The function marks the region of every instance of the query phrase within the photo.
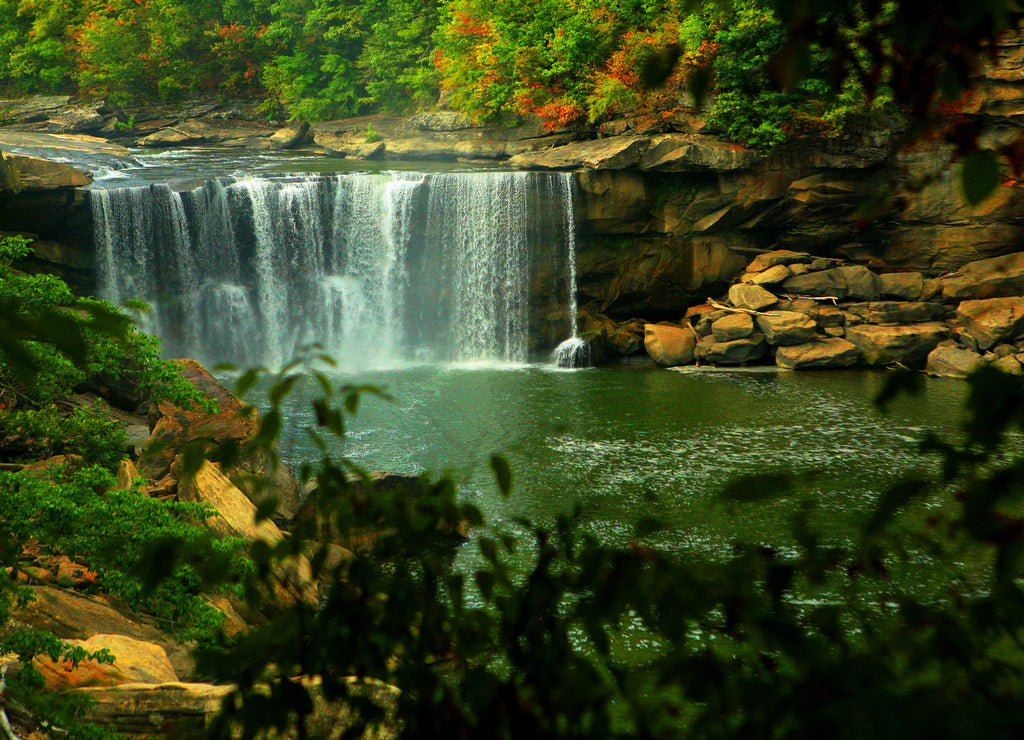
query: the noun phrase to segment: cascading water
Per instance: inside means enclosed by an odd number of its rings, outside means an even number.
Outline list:
[[[280,366],[307,345],[318,343],[347,370],[420,362],[481,362],[522,363],[527,360],[535,318],[570,302],[571,324],[576,323],[572,179],[566,174],[499,172],[373,173],[217,179],[184,193],[163,185],[91,191],[101,296],[118,304],[137,297],[151,305],[142,327],[162,338],[166,355],[186,355],[207,363]]]
[[[575,287],[577,283],[577,269],[575,249],[575,234],[574,223],[570,220],[565,224],[566,232],[569,236],[568,258],[569,272],[569,284],[571,288],[569,292],[568,311],[571,332],[571,336],[563,341],[557,346],[552,354],[552,358],[556,366],[560,368],[585,368],[593,366],[593,361],[590,343],[579,337],[577,320],[578,306]],[[573,219],[573,211],[572,192],[570,189],[567,193],[566,213],[568,219]]]

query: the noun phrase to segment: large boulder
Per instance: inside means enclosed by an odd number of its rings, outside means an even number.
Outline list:
[[[729,300],[735,307],[754,311],[758,311],[773,305],[778,302],[778,298],[771,292],[760,286],[740,283],[730,287],[728,294]]]
[[[848,296],[848,288],[843,274],[837,268],[799,275],[789,278],[782,283],[782,289],[791,294],[842,299]]]
[[[840,338],[829,338],[798,345],[779,347],[776,352],[776,364],[780,367],[790,369],[828,368],[847,367],[854,365],[859,361],[860,353],[856,346],[850,342]]]
[[[91,184],[92,177],[64,163],[35,157],[13,154],[5,154],[4,159],[7,168],[13,171],[17,189],[27,191],[82,187]]]
[[[845,338],[859,349],[865,363],[872,365],[885,365],[897,363],[909,366],[923,364],[930,353],[948,333],[946,326],[936,322],[904,326],[881,326],[865,325],[846,327]]]
[[[92,597],[47,586],[31,586],[27,587],[32,598],[24,606],[16,609],[12,615],[12,623],[50,632],[59,638],[67,640],[87,640],[97,635],[120,635],[136,641],[158,645],[164,650],[177,675],[185,679],[194,673],[195,665],[186,647],[154,627],[127,615],[99,597]]]
[[[650,138],[643,136],[620,136],[572,143],[540,151],[521,154],[512,157],[508,162],[511,167],[530,169],[553,169],[557,170],[578,169],[591,169],[614,170],[637,166],[650,144]]]
[[[205,521],[208,528],[221,537],[236,536],[249,541],[262,540],[273,546],[283,538],[281,530],[269,520],[255,521],[256,508],[246,495],[225,476],[217,464],[204,462],[201,468],[193,475],[180,476],[178,495],[181,500],[195,502],[209,505],[215,511]]]
[[[105,649],[114,659],[113,664],[92,660],[81,661],[75,666],[69,661],[55,661],[44,655],[37,656],[33,663],[43,676],[49,690],[58,691],[87,686],[114,686],[127,683],[154,683],[177,682],[179,678],[162,647],[156,644],[137,640],[123,635],[97,634],[86,640],[67,640],[70,645],[82,648],[92,653]]]
[[[704,338],[697,344],[695,352],[697,360],[716,365],[738,365],[758,360],[764,357],[768,351],[768,346],[763,335],[759,333],[755,333],[747,337],[727,342],[715,342],[713,335]]]
[[[879,275],[880,290],[883,297],[897,298],[908,301],[916,301],[921,299],[924,289],[924,278],[922,274],[917,272],[899,272],[897,273],[888,273]]]
[[[694,330],[648,323],[645,328],[644,346],[649,356],[658,364],[664,367],[668,367],[688,364],[694,361],[694,352],[697,340]]]
[[[1024,294],[1024,251],[971,262],[963,266],[955,273],[942,279],[943,297],[948,300],[980,299],[1010,296]]]
[[[774,346],[799,345],[811,341],[817,333],[817,324],[815,320],[801,313],[792,311],[775,311],[757,315],[757,324],[768,343]]]
[[[1004,340],[1018,338],[1024,331],[1024,296],[1005,297],[963,301],[957,308],[956,314],[964,323],[966,330],[977,342],[980,349],[989,349]]]
[[[963,378],[981,366],[985,364],[984,358],[978,353],[968,348],[960,347],[950,339],[939,344],[927,357],[926,368],[927,373],[934,376]]]
[[[759,160],[759,155],[754,151],[723,142],[717,141],[707,136],[696,136],[681,134],[666,134],[650,137],[648,146],[640,159],[640,169],[659,172],[733,172],[753,167]]]
[[[302,144],[306,140],[309,130],[309,124],[303,121],[296,121],[276,131],[268,139],[271,145],[279,149],[288,149]]]
[[[752,317],[745,313],[731,313],[713,322],[711,326],[713,336],[717,342],[726,342],[750,336],[754,330],[754,323]]]

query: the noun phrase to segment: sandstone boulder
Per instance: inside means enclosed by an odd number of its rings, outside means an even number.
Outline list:
[[[965,377],[985,363],[981,355],[971,349],[960,347],[950,339],[941,343],[927,356],[926,371],[929,375],[944,377]]]
[[[749,282],[756,285],[775,285],[783,282],[794,274],[792,270],[786,265],[775,265],[762,272],[751,275]]]
[[[350,135],[339,135],[327,132],[317,131],[314,136],[314,143],[334,153],[349,157],[371,160],[383,157],[385,152],[385,143],[381,141],[370,142],[355,139]]]
[[[782,289],[788,293],[821,297],[830,297],[840,299],[846,298],[848,294],[848,288],[842,273],[834,268],[826,270],[799,275],[789,278],[782,283]]]
[[[1017,356],[1009,356],[996,359],[990,364],[995,368],[1007,374],[1018,376],[1024,375],[1024,368]]]
[[[754,333],[748,337],[727,342],[716,342],[713,336],[706,337],[698,343],[695,351],[696,357],[699,361],[717,365],[738,365],[764,358],[768,351],[768,346],[762,334]]]
[[[869,365],[886,365],[896,363],[910,366],[923,364],[928,355],[949,332],[943,324],[933,322],[906,326],[895,326],[889,327],[866,325],[847,327],[844,337],[860,350],[863,360]]]
[[[812,340],[817,330],[817,323],[811,318],[802,313],[790,311],[775,311],[768,313],[757,315],[757,324],[768,343],[774,346],[783,346],[804,344]]]
[[[179,679],[162,646],[121,635],[97,634],[86,640],[68,640],[69,644],[80,647],[92,653],[105,650],[113,656],[114,663],[103,663],[93,660],[80,661],[76,667],[70,661],[55,661],[44,655],[37,656],[33,664],[42,674],[48,689],[52,691],[63,691],[71,688],[90,686],[114,686],[127,683],[154,683],[177,682]]]
[[[90,131],[96,132],[104,126],[108,117],[99,111],[100,106],[94,107],[78,107],[66,109],[49,119],[47,126],[49,131],[59,134],[75,134]]]
[[[664,367],[669,367],[688,364],[694,361],[694,352],[697,339],[693,330],[647,323],[645,327],[644,346],[649,356],[658,364]]]
[[[908,301],[916,301],[921,299],[924,288],[924,279],[920,272],[902,272],[900,273],[888,273],[879,275],[879,283],[882,296],[902,299]]]
[[[712,333],[716,342],[726,342],[750,336],[754,330],[754,322],[749,314],[741,313],[732,313],[719,319],[712,324]]]
[[[812,256],[808,253],[789,250],[774,250],[774,251],[763,253],[754,258],[747,266],[747,272],[754,273],[761,272],[776,266],[809,263],[813,260]]]
[[[781,346],[776,351],[776,364],[780,367],[791,369],[828,368],[848,367],[854,365],[859,361],[860,353],[856,346],[850,342],[840,338],[829,338],[791,346]]]
[[[86,640],[98,634],[111,635],[121,635],[137,641],[159,645],[165,652],[177,675],[185,679],[193,674],[195,665],[187,649],[173,638],[150,625],[137,621],[100,598],[78,594],[47,586],[29,586],[29,591],[32,597],[26,605],[15,610],[12,615],[12,623],[51,632],[60,639]]]
[[[857,300],[875,301],[879,299],[881,294],[879,277],[864,265],[848,265],[835,268],[841,282],[846,284],[846,297]]]
[[[650,144],[650,138],[643,136],[623,136],[570,143],[537,152],[522,153],[509,159],[508,164],[514,168],[563,170],[572,169],[590,169],[613,170],[629,168],[639,164],[642,156]]]
[[[684,134],[666,134],[650,137],[649,145],[643,153],[639,165],[641,169],[660,172],[733,172],[753,167],[759,161],[759,155],[754,151],[723,142],[717,141],[707,136],[692,136]]]
[[[964,324],[966,330],[976,341],[980,349],[987,350],[1004,340],[1016,339],[1024,333],[1024,296],[1015,296],[964,301],[957,308],[956,315]]]
[[[942,291],[944,299],[951,300],[980,299],[1010,296],[1024,294],[1024,251],[1011,254],[969,262],[953,274],[942,279]]]
[[[179,476],[178,496],[181,500],[207,504],[216,511],[204,522],[214,533],[221,537],[236,536],[249,541],[262,540],[271,545],[277,544],[283,537],[281,530],[269,520],[255,521],[256,507],[243,492],[232,483],[222,472],[219,465],[206,461],[194,476]]]
[[[773,293],[760,286],[740,283],[730,287],[728,297],[730,302],[736,307],[755,311],[759,311],[777,303],[778,299]]]
[[[301,122],[294,122],[278,130],[267,139],[273,147],[280,149],[288,149],[300,145],[305,141],[309,131],[309,124],[303,121]]]
[[[91,184],[93,178],[65,163],[34,157],[8,153],[4,157],[5,166],[13,172],[17,189],[25,191],[38,191],[81,187]]]

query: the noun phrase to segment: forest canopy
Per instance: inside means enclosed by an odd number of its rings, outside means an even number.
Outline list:
[[[841,14],[825,3],[804,26],[831,29],[825,42],[812,38],[793,55],[784,48],[795,26],[768,0],[271,0],[0,0],[0,89],[8,95],[55,92],[107,98],[121,105],[204,96],[261,100],[267,116],[319,120],[380,112],[406,112],[444,102],[478,120],[509,121],[523,115],[540,117],[550,127],[598,123],[627,114],[655,128],[709,92],[714,99],[710,122],[737,140],[766,149],[802,134],[834,136],[894,110],[885,78],[866,80],[853,73],[857,58],[871,56],[872,30],[886,27],[897,12],[897,3],[840,3]],[[799,67],[799,76],[779,67],[780,50]]]

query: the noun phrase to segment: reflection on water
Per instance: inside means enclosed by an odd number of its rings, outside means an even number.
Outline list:
[[[654,369],[562,371],[532,366],[513,368],[454,368],[418,367],[364,374],[347,381],[384,386],[397,402],[365,398],[341,452],[369,469],[405,472],[452,471],[463,497],[479,505],[490,522],[507,524],[513,515],[543,520],[581,504],[587,514],[590,528],[608,542],[623,543],[629,540],[634,522],[654,514],[670,525],[660,544],[675,551],[719,555],[737,538],[784,542],[795,500],[728,508],[715,501],[714,492],[731,476],[786,467],[802,480],[802,493],[815,501],[820,522],[841,538],[885,486],[917,469],[933,469],[933,462],[917,453],[916,443],[927,429],[953,436],[959,421],[966,386],[956,381],[929,380],[921,396],[901,399],[884,416],[872,404],[885,375],[865,372],[683,374]],[[515,472],[514,495],[507,501],[499,497],[487,462],[492,451],[506,454]],[[297,397],[291,401],[292,426],[285,436],[285,456],[294,463],[313,453],[294,424],[307,402]]]

